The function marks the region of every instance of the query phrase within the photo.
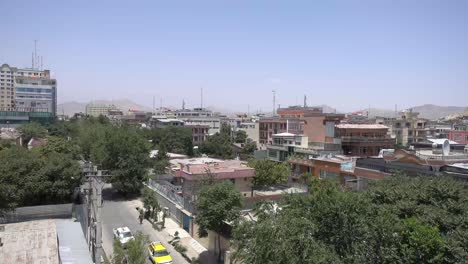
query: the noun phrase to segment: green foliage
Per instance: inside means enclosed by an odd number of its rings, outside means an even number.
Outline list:
[[[108,129],[105,134],[105,139],[97,153],[96,157],[102,154],[102,167],[111,171],[113,176],[110,181],[116,189],[123,193],[138,193],[142,187],[142,182],[146,179],[147,173],[147,169],[149,165],[149,146],[146,140],[139,135],[134,128],[128,127],[123,127],[119,129]]]
[[[156,221],[158,221],[157,216],[158,212],[162,209],[159,203],[153,190],[152,190],[147,187],[145,187],[143,193],[143,201],[145,209],[149,212],[149,218],[154,219],[154,217]]]
[[[189,147],[193,153],[192,132],[191,128],[186,127],[172,126],[168,126],[170,127],[161,128],[145,129],[141,132],[145,138],[152,141],[153,147],[159,149],[162,143],[166,148],[167,152],[182,154],[186,154],[190,156],[190,152]]]
[[[21,133],[23,138],[23,142],[28,143],[30,139],[34,137],[38,138],[42,138],[46,136],[47,134],[47,130],[43,126],[38,123],[37,123],[31,122],[33,123],[28,123],[23,125],[18,129]]]
[[[287,181],[290,175],[290,166],[286,163],[279,163],[271,161],[265,160],[252,160],[249,162],[249,166],[255,168],[255,176],[253,179],[252,183],[255,188],[259,187],[268,186],[287,183]]]
[[[235,134],[235,142],[238,143],[245,143],[247,139],[247,135],[245,131],[241,130],[238,130]]]
[[[257,150],[257,146],[255,142],[249,142],[245,143],[241,153],[240,154],[240,159],[243,160],[249,160],[253,158],[254,151]]]
[[[0,139],[0,152],[2,149],[6,149],[9,148],[16,145],[15,144],[15,143],[9,140]]]
[[[114,254],[112,260],[112,264],[124,264],[128,263],[135,264],[146,264],[147,255],[146,251],[149,243],[149,238],[146,234],[145,236],[140,230],[134,234],[134,240],[130,240],[127,244],[126,251],[118,240],[114,240],[113,248]]]
[[[234,187],[232,183],[228,182],[220,182],[213,185],[203,187],[200,191],[196,202],[197,214],[196,221],[199,226],[200,234],[201,236],[206,235],[206,230],[211,230],[217,232],[221,232],[223,225],[223,221],[229,222],[234,220],[238,217],[242,202],[242,196]]]
[[[233,158],[233,150],[231,144],[231,140],[230,136],[224,133],[217,133],[208,137],[207,140],[200,145],[200,152],[207,155],[219,158],[225,159],[229,159]]]
[[[61,154],[56,152],[52,152],[42,156],[40,152],[32,151],[17,147],[14,147],[0,151],[0,188],[4,188],[0,195],[0,207],[10,209],[16,206],[22,206],[46,204],[65,203],[71,201],[74,188],[78,187],[81,183],[82,178],[80,168],[77,161],[73,160],[70,156]]]
[[[336,183],[314,179],[310,183],[310,194],[287,196],[277,207],[265,204],[256,207],[257,222],[242,221],[234,228],[234,258],[245,263],[420,263],[468,263],[467,249],[468,233],[468,203],[466,189],[466,184],[448,178],[412,177],[396,176],[370,185],[370,189],[364,192],[343,192]]]

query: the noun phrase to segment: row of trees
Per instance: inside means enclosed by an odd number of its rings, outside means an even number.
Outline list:
[[[235,154],[233,150],[233,143],[239,143],[243,145],[242,150],[239,154],[239,157],[243,160],[247,160],[252,158],[253,154],[256,149],[256,144],[249,139],[248,139],[245,131],[238,131],[234,132],[229,124],[223,123],[221,126],[220,132],[215,134],[208,137],[206,141],[201,144],[199,149],[200,153],[206,154],[213,157],[225,159],[231,159],[235,157]]]
[[[363,192],[343,192],[335,183],[316,180],[311,182],[309,195],[290,195],[277,205],[266,203],[258,205],[255,210],[256,221],[246,221],[239,219],[233,231],[233,246],[235,250],[234,258],[244,263],[432,263],[468,263],[468,213],[467,184],[447,178],[410,177],[397,176],[372,184],[368,190]]]

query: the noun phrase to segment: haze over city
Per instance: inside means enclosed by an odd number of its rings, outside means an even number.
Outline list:
[[[144,1],[140,3],[112,1],[49,1],[39,4],[35,1],[1,1],[0,8],[6,25],[1,36],[0,61],[30,68],[34,41],[38,40],[38,53],[43,56],[44,68],[50,68],[60,84],[59,102],[127,98],[144,105],[151,106],[153,95],[165,105],[180,107],[183,98],[189,107],[199,106],[199,89],[203,86],[206,105],[237,111],[258,110],[271,111],[271,90],[277,90],[277,104],[285,105],[301,104],[303,95],[308,95],[309,105],[327,104],[344,111],[373,107],[393,109],[395,104],[406,107],[428,103],[443,105],[466,106],[468,79],[468,22],[466,1],[294,1],[234,1],[230,2],[212,1]]]

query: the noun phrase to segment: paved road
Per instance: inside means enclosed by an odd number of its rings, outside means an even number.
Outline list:
[[[104,202],[102,211],[103,227],[103,248],[108,256],[112,255],[112,248],[113,238],[112,229],[115,228],[125,226],[129,227],[132,232],[142,231],[144,234],[149,235],[150,241],[161,241],[168,250],[172,257],[175,264],[188,264],[188,262],[170,245],[165,241],[167,241],[165,237],[151,226],[146,220],[142,225],[139,224],[138,215],[138,211],[135,209],[138,201],[132,200],[128,201],[124,200],[111,190],[109,186],[104,189],[103,194]],[[147,259],[147,263],[151,263],[149,259]]]

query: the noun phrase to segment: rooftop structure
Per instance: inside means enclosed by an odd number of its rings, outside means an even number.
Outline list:
[[[221,180],[230,180],[238,190],[246,196],[250,196],[251,184],[251,180],[255,174],[254,169],[249,167],[246,162],[244,162],[237,160],[222,160],[203,157],[202,158],[182,159],[175,159],[170,161],[171,165],[171,173],[174,177],[177,185],[182,185],[182,192],[184,196],[192,196],[197,189],[201,187],[197,182],[211,179],[216,181]]]
[[[395,140],[388,136],[388,127],[380,124],[337,124],[336,126],[337,136],[341,138],[341,142],[344,154],[352,156],[377,156],[381,149],[385,149],[394,148]]]

